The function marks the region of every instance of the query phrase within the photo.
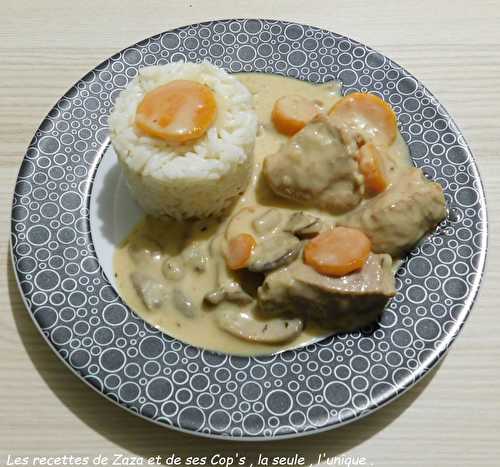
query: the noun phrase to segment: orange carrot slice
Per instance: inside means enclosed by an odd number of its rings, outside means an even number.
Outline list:
[[[366,143],[359,150],[356,157],[357,158],[360,170],[364,177],[365,186],[369,194],[377,194],[385,191],[389,183],[384,171],[382,155],[377,147],[371,143]]]
[[[217,107],[214,93],[209,87],[195,81],[187,80],[174,80],[147,93],[137,107],[135,121],[136,127],[147,135],[159,138],[172,143],[182,143],[196,139],[202,136],[215,120]]]
[[[230,239],[226,253],[226,263],[229,268],[233,270],[241,269],[246,267],[250,259],[254,247],[256,243],[255,239],[250,234],[242,233]]]
[[[291,136],[299,131],[317,115],[319,111],[312,101],[304,97],[297,95],[290,95],[279,98],[274,104],[271,119],[277,131],[285,135]]]
[[[304,261],[319,273],[325,275],[339,277],[359,269],[363,266],[367,259],[371,249],[371,243],[368,237],[360,230],[344,227],[336,227],[328,231],[322,233],[315,237],[306,244],[304,251]]]
[[[397,118],[391,106],[382,99],[375,95],[367,93],[355,92],[345,96],[336,103],[331,109],[329,113],[337,123],[361,132],[363,136],[367,136],[372,138],[377,142],[389,145],[393,142],[397,134]]]

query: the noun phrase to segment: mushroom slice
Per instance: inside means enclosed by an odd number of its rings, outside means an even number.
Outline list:
[[[299,318],[295,318],[287,319],[282,317],[263,320],[258,319],[250,312],[219,308],[216,313],[217,324],[224,330],[234,336],[247,341],[268,344],[276,344],[292,340],[300,334],[303,328],[303,321]]]
[[[131,242],[128,247],[130,256],[135,264],[138,266],[143,266],[149,263],[159,261],[161,260],[161,248],[159,244],[152,240],[144,237],[141,237],[135,241]]]
[[[227,241],[241,233],[248,232],[253,232],[253,227],[252,222],[255,217],[258,213],[258,206],[248,206],[250,207],[245,207],[239,210],[236,214],[232,216],[227,225],[224,233],[224,237]]]
[[[301,211],[292,214],[285,226],[283,231],[288,232],[301,238],[306,238],[313,237],[321,231],[323,224],[320,218],[306,213]]]
[[[194,243],[188,246],[183,252],[182,255],[185,260],[185,263],[197,272],[204,272],[206,269],[208,261],[207,255],[203,252],[201,247]]]
[[[219,287],[219,288],[213,290],[209,292],[204,295],[204,301],[212,305],[218,305],[223,301],[225,300],[226,296],[226,295],[225,291],[223,287]]]
[[[133,285],[137,293],[145,305],[150,310],[158,309],[162,307],[168,297],[168,290],[165,285],[146,274],[142,272],[135,271],[131,273],[130,277]]]
[[[195,314],[195,307],[192,300],[179,288],[175,288],[173,292],[172,300],[175,307],[181,314],[188,318],[194,318]]]
[[[254,248],[248,267],[249,271],[262,273],[273,270],[291,263],[297,257],[301,247],[301,243],[297,237],[288,233],[279,232],[281,233],[273,234],[261,237]]]
[[[184,277],[185,273],[185,269],[182,260],[178,258],[167,258],[162,265],[162,272],[164,277],[168,280],[175,281],[179,281]]]
[[[279,210],[271,208],[261,215],[252,221],[252,225],[255,231],[259,234],[263,234],[268,233],[276,229],[280,225],[282,218],[282,216]]]
[[[218,305],[224,300],[242,305],[246,305],[252,302],[253,298],[243,290],[239,283],[234,281],[231,281],[204,295],[204,300],[213,305]]]

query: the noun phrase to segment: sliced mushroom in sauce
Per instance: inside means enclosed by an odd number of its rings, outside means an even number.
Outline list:
[[[192,267],[195,271],[199,272],[203,272],[206,270],[208,259],[208,257],[199,245],[191,244],[183,251],[182,255],[185,260],[186,265]]]
[[[196,313],[195,306],[193,302],[182,290],[178,288],[174,288],[172,295],[172,299],[174,307],[182,314],[188,318],[194,318]]]
[[[161,308],[165,303],[168,298],[168,288],[163,284],[147,274],[139,271],[135,271],[130,274],[130,278],[135,289],[138,295],[149,310]]]
[[[275,209],[269,209],[263,214],[257,217],[252,221],[252,225],[256,233],[261,234],[269,233],[275,229],[279,226],[282,220],[282,215],[279,210]]]
[[[152,240],[148,238],[144,237],[140,237],[137,241],[131,242],[128,247],[132,261],[138,266],[145,266],[152,263],[161,261],[162,256],[161,252],[161,248],[159,244]]]
[[[323,223],[320,218],[306,213],[302,211],[300,211],[292,214],[286,224],[283,231],[288,232],[301,238],[306,238],[313,237],[319,233],[323,227]]]
[[[270,271],[286,265],[292,262],[298,255],[301,247],[301,243],[299,239],[293,235],[283,232],[261,237],[254,248],[248,267],[249,271],[262,273]]]
[[[265,320],[257,319],[252,312],[221,308],[216,311],[216,317],[218,325],[227,332],[241,339],[249,341],[270,344],[280,343],[289,341],[297,337],[301,332],[304,326],[301,318],[273,318]]]
[[[214,290],[213,290],[204,295],[204,301],[212,305],[217,305],[225,301],[236,303],[242,305],[246,305],[251,303],[253,299],[249,294],[245,292],[239,283],[235,281],[230,281]]]
[[[182,260],[179,258],[168,258],[163,261],[162,267],[162,273],[165,279],[172,281],[178,281],[182,279],[185,275],[185,267]]]

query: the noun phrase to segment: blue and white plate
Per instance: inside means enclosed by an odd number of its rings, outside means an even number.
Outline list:
[[[461,132],[436,98],[411,74],[381,54],[344,36],[306,25],[267,20],[226,20],[197,24],[156,35],[119,52],[88,73],[61,98],[40,125],[26,153],[16,183],[12,212],[12,254],[19,285],[28,310],[45,339],[66,364],[93,388],[126,409],[162,425],[207,436],[246,439],[278,439],[330,429],[359,418],[388,403],[417,382],[444,355],[462,327],[478,291],[485,260],[487,224],[484,193],[475,163]],[[377,329],[370,333],[355,332],[332,337],[305,348],[268,357],[246,358],[220,355],[184,344],[149,326],[122,301],[112,283],[111,264],[112,247],[140,213],[132,210],[127,220],[115,214],[126,193],[109,142],[107,119],[115,98],[143,66],[166,63],[181,60],[195,61],[208,60],[233,72],[260,72],[280,74],[314,82],[341,80],[345,91],[370,91],[386,99],[396,111],[402,135],[408,144],[414,164],[443,186],[450,211],[448,219],[408,257],[396,275],[398,294],[389,302]]]

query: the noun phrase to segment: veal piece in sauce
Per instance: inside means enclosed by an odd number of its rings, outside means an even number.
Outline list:
[[[372,99],[354,96],[347,102],[340,98],[338,82],[318,85],[273,75],[248,73],[237,76],[252,92],[260,126],[254,152],[255,164],[252,181],[241,197],[223,217],[188,222],[164,221],[148,217],[133,230],[114,255],[119,292],[131,307],[150,324],[187,343],[211,350],[240,355],[267,354],[307,344],[336,330],[354,330],[375,321],[387,301],[394,293],[393,263],[445,216],[446,210],[440,186],[419,177],[420,171],[410,168],[408,149],[386,108],[380,109]],[[322,240],[330,242],[329,232],[338,228],[347,231],[355,229],[366,244],[345,274],[333,264],[320,264],[324,255]],[[317,238],[318,248],[308,257],[303,251]],[[280,96],[296,96],[277,107],[275,103]]]

